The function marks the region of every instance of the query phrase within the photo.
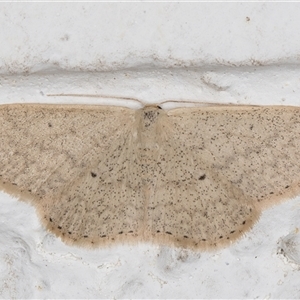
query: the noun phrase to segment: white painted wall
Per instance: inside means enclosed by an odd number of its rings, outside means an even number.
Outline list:
[[[137,103],[120,98],[125,97],[137,98],[144,103],[158,103],[168,100],[228,103],[275,104],[299,105],[300,83],[299,52],[300,3],[140,3],[0,3],[0,103],[30,102],[79,103],[106,103],[136,107]],[[267,210],[262,216],[259,223],[241,240],[230,247],[213,253],[195,253],[185,250],[143,244],[135,246],[126,245],[91,251],[67,246],[42,228],[32,207],[0,193],[0,298],[233,298],[299,298],[300,260],[299,226],[300,212],[299,197]],[[61,93],[104,95],[121,99],[79,97],[50,97],[46,95]]]

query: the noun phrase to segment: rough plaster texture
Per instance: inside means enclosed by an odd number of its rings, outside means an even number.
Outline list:
[[[0,103],[31,102],[74,103],[105,103],[138,107],[136,102],[121,97],[137,98],[144,103],[158,103],[167,100],[228,103],[300,105],[299,32],[299,3],[0,3],[0,20],[0,85]],[[44,230],[39,223],[33,208],[1,192],[0,226],[0,298],[299,298],[300,259],[299,224],[300,210],[299,197],[267,210],[252,231],[236,244],[213,253],[195,253],[184,250],[142,244],[135,246],[117,246],[106,249],[88,250],[67,246]],[[112,98],[70,97],[50,97],[46,95],[59,93],[106,95]],[[109,71],[102,74],[94,71]]]

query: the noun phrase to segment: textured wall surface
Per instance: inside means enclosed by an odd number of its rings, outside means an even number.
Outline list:
[[[113,104],[134,107],[141,106],[134,98],[144,103],[160,103],[167,100],[182,101],[211,102],[218,103],[300,105],[299,30],[299,3],[37,3],[0,3],[0,103],[32,102]],[[143,244],[132,246],[120,245],[102,249],[90,250],[67,246],[43,229],[36,216],[34,208],[2,192],[0,198],[0,298],[247,298],[299,298],[300,250],[299,226],[300,212],[299,197],[285,202],[264,212],[260,220],[245,237],[228,248],[208,253]],[[64,93],[82,95],[65,97],[48,95]],[[85,95],[97,95],[92,98]]]

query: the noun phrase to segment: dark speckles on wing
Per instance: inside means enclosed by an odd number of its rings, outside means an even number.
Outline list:
[[[300,108],[254,107],[241,107],[227,106],[178,109],[167,111],[155,106],[148,106],[138,111],[117,107],[18,105],[6,105],[0,107],[0,179],[1,187],[5,190],[31,199],[48,228],[64,240],[75,244],[92,246],[121,242],[150,241],[183,247],[208,249],[229,243],[243,235],[257,221],[260,211],[275,202],[300,192],[299,176],[300,172]]]

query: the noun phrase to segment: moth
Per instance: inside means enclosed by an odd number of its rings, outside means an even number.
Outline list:
[[[158,106],[146,106],[138,110],[113,106],[77,105],[14,104],[0,106],[0,188],[34,206],[43,225],[50,231],[67,243],[80,246],[93,247],[122,243],[148,242],[192,249],[209,250],[228,245],[242,236],[257,222],[262,210],[285,199],[296,196],[300,191],[300,108],[283,106],[211,106],[165,110]]]

